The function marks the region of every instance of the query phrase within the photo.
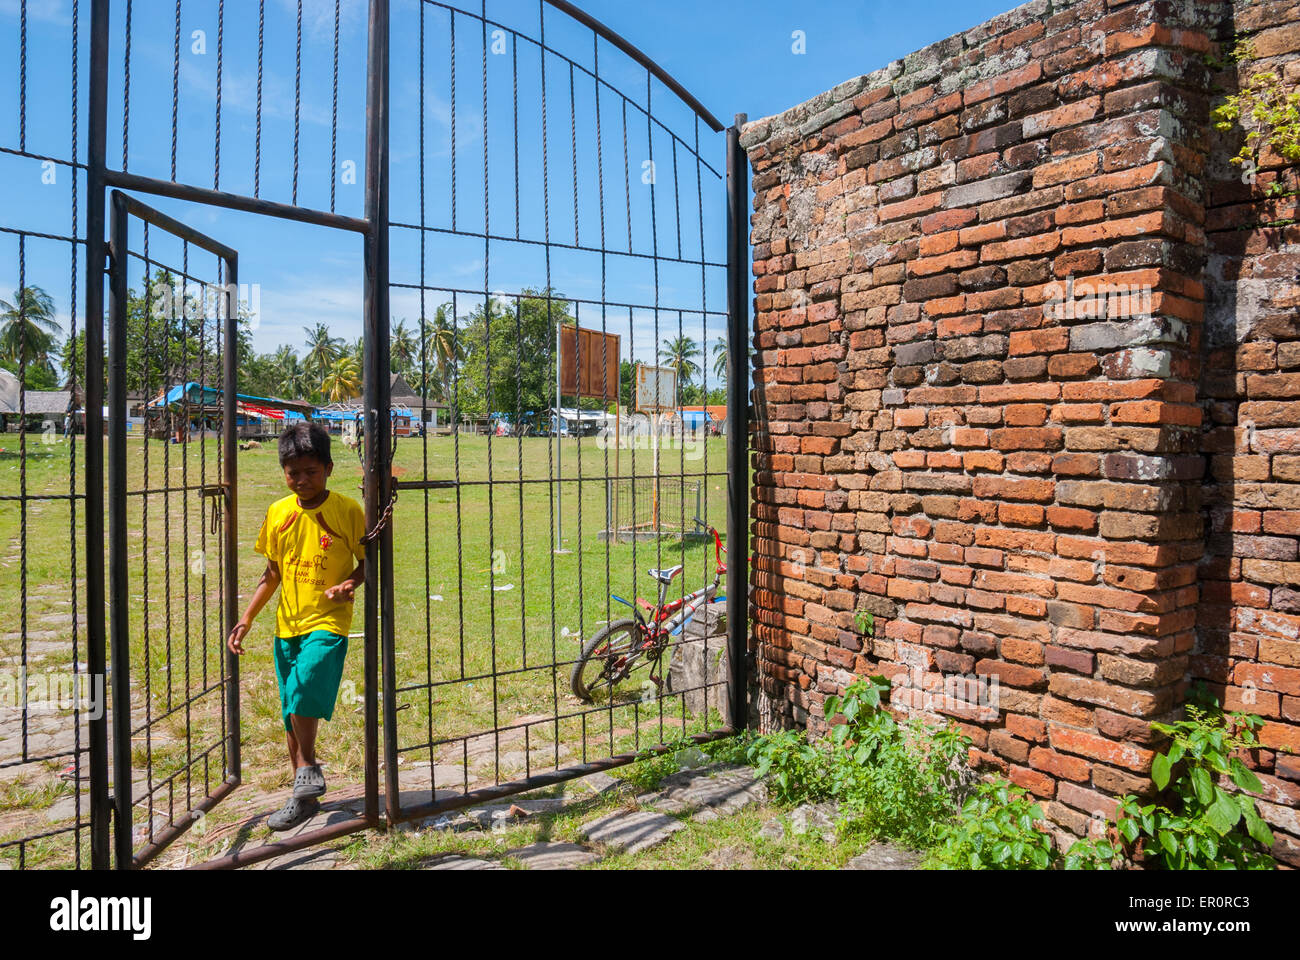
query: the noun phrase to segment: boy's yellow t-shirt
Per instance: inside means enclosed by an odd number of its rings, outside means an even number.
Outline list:
[[[300,636],[319,629],[347,636],[350,629],[354,603],[346,600],[332,601],[326,599],[323,591],[345,580],[364,557],[365,516],[362,506],[351,498],[330,491],[321,506],[308,510],[299,506],[297,495],[290,495],[270,505],[255,547],[256,551],[279,565],[281,576],[280,594],[276,617],[276,635],[280,637]]]

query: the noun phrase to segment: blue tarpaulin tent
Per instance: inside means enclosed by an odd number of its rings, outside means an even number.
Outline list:
[[[215,387],[203,385],[196,382],[190,382],[183,385],[178,384],[170,388],[163,397],[156,398],[149,403],[149,407],[158,407],[186,402],[192,405],[216,405],[223,401],[223,391]],[[291,411],[299,411],[299,415],[310,408],[310,404],[304,402],[288,401],[237,393],[236,398],[238,402],[250,405],[283,410],[287,413]]]

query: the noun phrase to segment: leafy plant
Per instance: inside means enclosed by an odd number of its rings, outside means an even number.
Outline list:
[[[648,749],[639,752],[637,760],[618,771],[618,776],[642,792],[655,789],[666,778],[682,769],[682,754],[696,745],[688,737],[680,737],[666,744],[670,749],[658,753]]]
[[[854,616],[855,624],[859,633],[864,636],[874,636],[874,615],[871,611],[860,609],[855,611]]]
[[[803,732],[795,730],[785,730],[759,738],[752,743],[747,752],[747,759],[755,765],[757,777],[770,777],[769,786],[773,799],[779,802],[798,802],[808,799],[819,799],[825,795],[825,755],[809,742]]]
[[[1229,95],[1211,112],[1216,128],[1227,132],[1239,123],[1244,132],[1244,140],[1240,150],[1229,162],[1245,166],[1252,172],[1258,169],[1260,156],[1266,148],[1272,148],[1287,161],[1300,161],[1300,92],[1286,87],[1275,71],[1262,71],[1252,76],[1238,93]]]
[[[1035,825],[1045,818],[1041,807],[1022,790],[1001,779],[978,785],[963,805],[957,819],[942,830],[942,841],[934,859],[941,866],[963,869],[1049,869],[1057,860],[1050,836]]]
[[[951,726],[931,728],[914,716],[901,725],[882,708],[882,696],[890,687],[884,676],[873,676],[849,685],[843,697],[828,697],[824,705],[827,718],[844,720],[833,728],[830,738],[833,746],[828,765],[829,792],[851,812],[870,822],[876,831],[917,847],[933,842],[937,826],[954,814],[961,780],[962,763],[971,741]]]
[[[1161,791],[1170,786],[1177,799],[1176,810],[1159,803],[1142,804],[1132,795],[1121,797],[1116,831],[1126,842],[1155,855],[1166,869],[1268,869],[1275,863],[1267,851],[1274,839],[1246,791],[1258,792],[1263,788],[1259,779],[1235,754],[1260,746],[1254,732],[1264,724],[1259,716],[1235,712],[1225,716],[1215,704],[1207,708],[1190,703],[1186,709],[1187,719],[1173,724],[1153,723],[1152,728],[1171,737],[1169,749],[1152,760],[1152,779]],[[1217,780],[1226,776],[1241,792],[1229,792]]]
[[[1072,845],[1062,861],[1062,866],[1067,870],[1108,870],[1113,868],[1121,853],[1109,840],[1102,838],[1091,838],[1077,841]]]
[[[753,731],[746,729],[739,734],[714,741],[710,741],[700,745],[700,750],[714,761],[725,764],[747,762],[749,748],[758,737]]]
[[[1253,46],[1244,33],[1235,33],[1233,40],[1233,44],[1225,50],[1221,58],[1208,53],[1202,58],[1208,68],[1217,72],[1227,68],[1231,65],[1253,57]]]

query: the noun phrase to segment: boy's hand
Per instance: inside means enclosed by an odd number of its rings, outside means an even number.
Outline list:
[[[347,580],[342,583],[326,589],[325,593],[325,597],[332,601],[338,601],[342,600],[353,601],[357,584],[351,580]]]
[[[245,652],[242,643],[243,638],[246,636],[250,628],[249,625],[241,621],[233,628],[228,637],[227,642],[227,646],[230,651],[237,655],[241,655]]]

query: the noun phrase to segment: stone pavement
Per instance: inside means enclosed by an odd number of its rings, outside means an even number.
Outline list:
[[[566,783],[563,797],[519,797],[396,826],[399,831],[449,830],[457,832],[491,832],[540,814],[553,814],[611,791],[624,792],[635,804],[606,813],[581,824],[578,843],[542,840],[487,856],[444,852],[421,861],[416,869],[439,870],[505,869],[507,860],[530,870],[561,870],[585,867],[610,855],[639,852],[657,846],[688,826],[687,819],[700,823],[736,814],[752,805],[761,805],[769,799],[766,784],[755,776],[753,768],[715,765],[683,770],[664,779],[656,790],[632,797],[630,785],[603,772]],[[849,862],[845,869],[886,870],[916,869],[920,858],[914,853],[878,843]],[[342,869],[348,866],[338,860],[337,851],[317,849],[292,853],[257,866],[264,869]],[[837,807],[833,804],[804,804],[790,814],[792,832],[817,831],[824,836],[833,835]],[[751,866],[755,860],[747,846],[733,842],[710,855],[709,863],[717,869]],[[780,818],[774,818],[758,833],[778,838],[786,832]],[[321,811],[335,817],[346,814],[355,799]],[[330,820],[319,816],[299,830],[315,829]]]

